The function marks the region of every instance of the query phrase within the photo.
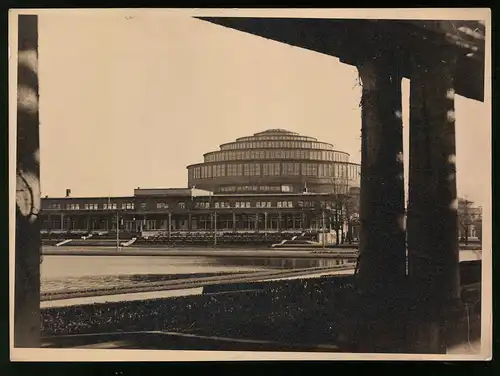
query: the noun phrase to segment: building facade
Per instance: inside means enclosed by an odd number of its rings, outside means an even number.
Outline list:
[[[116,233],[118,225],[122,236],[163,236],[169,238],[191,233],[298,233],[309,232],[334,233],[337,237],[357,239],[357,198],[359,194],[359,165],[351,163],[347,153],[334,150],[332,145],[313,138],[278,129],[263,132],[222,145],[218,151],[205,154],[203,163],[188,166],[188,188],[136,189],[133,195],[125,197],[71,197],[68,191],[66,197],[42,199],[42,234],[105,234]]]

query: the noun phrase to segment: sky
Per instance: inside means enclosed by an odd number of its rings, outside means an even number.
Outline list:
[[[150,13],[126,19],[122,13],[43,13],[39,19],[39,53],[41,161],[41,188],[43,196],[63,196],[68,187],[74,196],[133,195],[133,188],[187,187],[187,165],[202,162],[204,153],[218,149],[220,144],[272,128],[281,128],[332,143],[336,149],[350,153],[352,162],[360,163],[360,133],[361,123],[359,103],[361,93],[356,68],[341,63],[335,58],[218,26],[182,15],[172,16]],[[490,125],[487,105],[456,96],[457,179],[458,193],[480,204],[490,202],[489,171],[483,162],[490,157]],[[408,127],[409,81],[403,79],[403,116],[406,172],[408,164]]]

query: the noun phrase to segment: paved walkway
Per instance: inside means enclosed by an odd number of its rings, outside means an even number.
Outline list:
[[[76,298],[65,299],[49,301],[42,301],[40,304],[40,308],[44,309],[45,308],[66,307],[76,305],[84,305],[102,303],[120,302],[124,301],[145,300],[176,297],[180,296],[201,295],[203,292],[203,287],[197,287],[199,288],[177,290],[159,291],[146,292],[123,294],[99,296],[95,296]]]
[[[72,298],[65,298],[54,300],[41,301],[41,308],[59,307],[110,302],[128,301],[167,298],[180,296],[199,295],[203,294],[203,286],[199,286],[192,288],[183,288],[167,290],[163,290],[159,289],[154,291],[130,292],[119,294],[105,294]],[[305,272],[301,272],[291,275],[285,271],[281,273],[282,277],[276,274],[262,275],[250,282],[261,282],[268,281],[289,280],[303,278],[317,278],[330,275],[348,275],[353,273],[354,269],[350,268],[346,269],[337,270],[329,268],[324,270],[314,270],[309,273]],[[230,280],[223,283],[238,283],[238,275],[235,275],[235,280]]]
[[[176,249],[169,249],[164,247],[124,248],[117,250],[113,247],[51,247],[45,246],[42,250],[43,255],[76,255],[125,256],[185,256],[220,257],[247,257],[258,258],[267,257],[290,258],[326,258],[357,257],[357,249],[353,248],[333,249],[247,249],[218,249],[214,248],[198,249],[194,248]]]

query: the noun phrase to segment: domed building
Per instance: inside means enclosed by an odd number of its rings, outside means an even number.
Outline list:
[[[158,241],[166,243],[215,244],[272,244],[296,236],[315,236],[325,242],[347,238],[355,240],[358,235],[357,221],[360,175],[360,165],[349,162],[349,154],[334,149],[333,145],[311,137],[280,129],[270,129],[220,145],[220,150],[204,153],[204,162],[188,166],[188,188],[136,188],[133,195],[122,197],[71,197],[68,189],[65,197],[43,198],[42,203],[42,228],[46,241],[62,241],[61,234],[65,237],[64,244],[88,244],[91,239],[102,245],[105,237],[112,242],[117,236],[135,243]],[[81,236],[91,238],[83,240]]]
[[[359,187],[360,165],[349,162],[349,153],[335,150],[332,144],[320,141],[318,139],[281,129],[271,129],[245,137],[241,137],[232,142],[220,145],[220,150],[204,153],[204,162],[188,166],[188,186],[219,193],[274,193],[278,192],[297,193],[305,191],[319,193],[347,193],[349,187]]]

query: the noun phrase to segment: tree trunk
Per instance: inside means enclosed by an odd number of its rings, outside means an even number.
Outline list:
[[[347,240],[348,244],[352,244],[353,237],[352,234],[352,224],[350,220],[348,220],[347,227]]]

